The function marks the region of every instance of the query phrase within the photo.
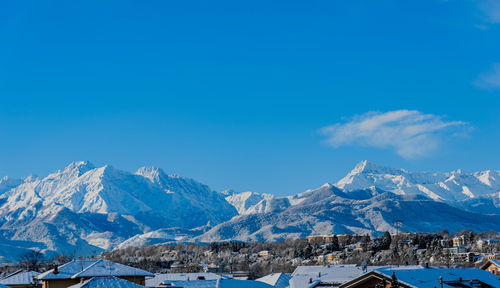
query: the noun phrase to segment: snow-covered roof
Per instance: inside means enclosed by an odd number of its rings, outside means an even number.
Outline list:
[[[368,271],[372,271],[382,266],[367,266],[367,271],[363,271],[363,267],[353,264],[351,265],[308,266],[298,266],[292,274],[292,278],[290,280],[290,288],[315,287],[308,283],[312,281],[312,285],[316,280],[322,283],[335,284],[341,284],[358,277]]]
[[[153,274],[143,270],[117,263],[101,259],[97,260],[75,260],[58,267],[58,272],[56,275],[53,269],[39,275],[37,278],[41,280],[60,279],[72,279],[84,277],[109,276],[155,276]]]
[[[439,269],[435,268],[421,269],[394,269],[392,266],[387,268],[378,268],[375,272],[385,275],[387,277],[391,277],[394,272],[398,281],[411,287],[428,288],[439,287],[440,283],[440,278],[441,276],[444,282],[443,288],[451,288],[455,286],[445,284],[448,281],[458,281],[462,278],[462,281],[477,280],[488,284],[494,287],[500,287],[500,277],[480,269],[474,268],[457,268]]]
[[[259,281],[249,280],[224,279],[218,279],[216,288],[271,288],[274,287],[270,285]]]
[[[204,280],[182,281],[174,281],[170,282],[166,281],[167,287],[171,287],[194,288],[274,288],[270,285],[259,281],[248,280],[244,280],[226,279],[221,278],[216,280]]]
[[[113,262],[106,260],[100,259],[82,271],[72,276],[71,278],[93,277],[100,276],[154,276],[154,274],[141,269],[136,268],[129,266]]]
[[[74,260],[58,267],[58,272],[56,275],[54,272],[54,268],[39,275],[37,278],[41,280],[60,279],[68,279],[77,273],[81,272],[87,267],[93,264],[99,260]]]
[[[20,271],[9,275],[4,278],[0,279],[0,284],[7,285],[28,285],[33,284],[33,278],[39,275],[40,273],[33,271]]]
[[[291,279],[291,275],[284,273],[273,273],[260,278],[255,280],[261,282],[266,283],[276,288],[284,288],[289,287],[289,280]]]
[[[500,267],[500,260],[496,259],[490,259],[489,261],[499,267]]]
[[[217,286],[217,280],[196,280],[192,281],[175,281],[171,282],[165,281],[165,285],[160,287],[172,287],[193,288],[216,288]]]
[[[109,288],[135,288],[146,287],[123,279],[112,276],[106,276],[104,277],[95,277],[85,281],[83,283],[79,283],[71,286],[68,288],[100,288],[104,287]]]
[[[182,281],[195,280],[202,276],[206,280],[216,280],[222,277],[214,273],[167,273],[165,274],[154,274],[154,278],[146,279],[146,287],[158,287],[162,283],[169,281]]]

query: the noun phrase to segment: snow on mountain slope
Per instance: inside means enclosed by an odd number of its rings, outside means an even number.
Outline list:
[[[500,171],[489,170],[484,172],[468,173],[459,170],[447,173],[409,172],[405,170],[386,167],[365,161],[362,161],[346,176],[335,184],[338,187],[347,191],[363,189],[374,187],[400,195],[413,194],[421,194],[437,201],[444,201],[451,202],[484,197],[490,198],[500,191]]]
[[[446,227],[450,232],[469,228],[477,231],[500,230],[500,224],[497,220],[500,209],[500,172],[491,170],[473,173],[458,171],[447,173],[408,172],[401,169],[390,168],[363,161],[336,185],[326,184],[317,189],[286,197],[280,197],[252,192],[215,192],[208,187],[191,179],[167,174],[160,169],[152,167],[143,167],[134,173],[119,170],[110,166],[96,167],[88,162],[75,162],[45,177],[30,176],[21,180],[6,178],[0,180],[0,248],[0,256],[14,261],[14,255],[25,249],[36,247],[49,253],[87,255],[118,247],[136,246],[177,241],[263,240],[274,241],[290,237],[303,237],[311,234],[340,233],[377,233],[394,230],[393,223],[397,220],[403,221],[403,230],[432,232]]]
[[[394,222],[402,221],[404,231],[438,231],[445,227],[451,231],[457,231],[465,229],[472,229],[479,231],[500,230],[500,223],[496,220],[498,216],[483,215],[464,211],[445,203],[434,201],[421,195],[398,195],[373,189],[344,192],[332,185],[323,185],[322,187],[307,192],[307,197],[303,197],[301,202],[282,211],[243,215],[236,217],[225,223],[221,223],[202,235],[194,239],[203,242],[234,240],[247,241],[277,241],[289,238],[303,237],[315,234],[349,233],[364,234],[380,234],[386,231],[395,232]]]
[[[43,178],[35,177],[25,178],[23,182],[8,189],[0,196],[0,244],[10,241],[18,241],[14,244],[21,247],[33,247],[33,242],[42,243],[43,250],[61,253],[72,254],[76,248],[78,255],[88,255],[100,250],[112,248],[135,235],[147,233],[152,230],[176,227],[191,229],[211,223],[216,224],[226,221],[237,215],[237,211],[225,200],[224,196],[193,180],[177,176],[166,175],[160,168],[142,168],[136,173],[121,171],[110,166],[96,167],[88,162],[74,162],[65,168],[57,171]]]
[[[1,179],[0,180],[0,195],[9,190],[19,185],[23,182],[21,179],[16,179],[6,176]]]
[[[270,194],[261,194],[254,192],[244,192],[238,193],[231,190],[227,190],[220,193],[227,195],[225,198],[232,206],[234,206],[240,215],[258,213],[264,212],[269,205],[270,200],[274,198],[274,195]]]
[[[182,177],[178,175],[167,175],[163,170],[153,167],[141,167],[135,174],[148,179],[154,185],[159,187],[169,195],[172,195],[174,205],[182,212],[181,214],[167,209],[168,213],[173,214],[177,213],[181,223],[178,227],[192,228],[202,226],[207,224],[217,224],[231,218],[237,214],[236,209],[226,201],[224,195],[220,193],[211,190],[208,186],[188,178]],[[188,219],[197,221],[195,225],[185,225],[189,223]],[[170,209],[175,208],[170,205]],[[154,198],[150,201],[156,201]],[[160,208],[165,210],[166,208]]]

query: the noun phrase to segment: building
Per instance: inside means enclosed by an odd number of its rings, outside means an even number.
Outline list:
[[[270,256],[270,252],[267,250],[261,250],[263,251],[259,251],[258,254],[259,257],[266,259]]]
[[[448,288],[470,288],[474,287],[481,288],[485,288],[500,287],[500,277],[479,269],[474,268],[450,269],[428,268],[408,268],[404,267],[384,267],[369,272],[339,286],[341,288],[368,288],[381,287],[390,288],[392,282],[396,282],[398,287],[403,288],[433,288],[437,287]]]
[[[270,285],[259,281],[247,280],[222,279],[221,279],[217,280],[190,281],[165,282],[163,287],[176,288],[274,288]]]
[[[39,280],[35,279],[40,273],[33,271],[27,271],[19,270],[0,279],[0,284],[8,286],[14,288],[29,288],[37,285],[41,282]]]
[[[101,259],[96,260],[74,260],[63,265],[57,267],[39,275],[35,278],[42,281],[42,288],[66,288],[95,277],[114,276],[141,285],[145,285],[145,278],[155,276],[153,274],[143,270],[117,263]]]
[[[455,262],[464,263],[470,263],[475,261],[475,254],[470,252],[466,252],[468,253],[455,253],[451,254],[451,258],[452,262],[457,263]]]
[[[500,260],[494,259],[490,259],[484,264],[480,267],[481,269],[494,274],[498,276],[500,276]]]
[[[382,267],[380,266],[368,266],[364,267],[357,265],[328,265],[322,266],[298,266],[291,275],[290,284],[290,288],[319,287],[338,287],[338,286],[362,275],[367,272]]]
[[[456,247],[460,247],[465,245],[466,243],[466,239],[465,235],[462,235],[460,236],[455,237],[451,240],[453,240],[453,246]]]
[[[453,240],[451,239],[443,239],[439,240],[439,245],[444,248],[449,248],[453,246]]]
[[[153,278],[147,278],[145,286],[150,287],[163,287],[161,283],[172,282],[185,281],[216,280],[222,277],[218,275],[213,273],[167,273],[163,274],[155,274]]]
[[[231,271],[233,272],[229,275],[227,275],[231,278],[242,280],[245,280],[252,279],[252,275],[250,271]]]
[[[483,247],[493,245],[500,245],[500,239],[484,238],[483,239],[479,239],[477,242],[477,246],[482,249]]]
[[[457,246],[457,247],[444,248],[441,250],[445,253],[455,254],[460,253],[467,253],[468,251],[465,247],[461,246]]]
[[[112,276],[104,276],[102,277],[96,277],[86,280],[74,285],[73,285],[68,288],[101,288],[105,287],[122,288],[142,288],[146,287],[135,283],[119,278]]]
[[[500,260],[500,254],[492,254],[485,257],[489,260],[494,259]]]
[[[307,236],[306,239],[309,244],[327,243],[331,243],[333,241],[334,235],[316,235],[312,236]]]
[[[220,266],[214,263],[209,263],[204,269],[205,272],[212,273],[221,273],[222,271],[222,270]]]

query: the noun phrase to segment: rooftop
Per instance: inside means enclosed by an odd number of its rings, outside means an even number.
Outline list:
[[[214,273],[167,273],[165,274],[155,274],[153,278],[146,279],[146,286],[151,287],[156,287],[163,283],[170,281],[185,281],[196,280],[200,277],[204,277],[205,280],[216,280],[222,277]]]
[[[384,275],[390,278],[394,272],[398,281],[411,287],[426,288],[430,288],[439,287],[440,283],[439,282],[441,276],[445,284],[443,287],[445,288],[458,287],[445,283],[450,282],[457,282],[461,280],[465,282],[472,280],[478,280],[494,287],[500,287],[500,277],[480,269],[474,268],[456,268],[440,269],[436,268],[422,269],[414,270],[416,269],[403,269],[381,268],[376,270],[376,272]]]
[[[58,271],[56,274],[53,269],[41,274],[36,277],[41,280],[62,279],[72,279],[86,277],[109,276],[153,276],[155,275],[146,271],[129,266],[101,259],[96,260],[74,260],[58,267]]]
[[[0,284],[7,285],[28,285],[33,284],[33,278],[39,275],[40,273],[33,271],[18,271],[16,272],[6,276],[5,278],[0,279]]]
[[[165,287],[188,288],[274,288],[271,285],[257,281],[249,280],[221,279],[214,280],[209,280],[187,281],[175,281],[164,284],[171,284]]]
[[[284,288],[289,287],[289,282],[291,278],[291,275],[284,273],[273,273],[266,276],[260,278],[255,280],[271,285],[276,288]]]
[[[104,277],[98,277],[92,278],[81,283],[76,284],[69,287],[70,288],[100,288],[104,287],[109,288],[133,288],[146,287],[135,283],[125,280],[112,276],[106,276]]]

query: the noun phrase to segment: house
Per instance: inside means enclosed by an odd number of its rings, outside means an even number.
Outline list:
[[[373,270],[339,286],[341,288],[365,288],[384,287],[386,288],[393,287],[391,283],[396,281],[397,286],[401,288],[432,288],[436,287],[449,288],[459,287],[464,288],[470,287],[485,288],[500,287],[500,277],[479,269],[473,268],[463,268],[459,269],[455,268],[450,269],[428,268],[420,268],[401,266],[403,267],[385,267]]]
[[[500,260],[494,259],[490,259],[484,264],[479,268],[494,274],[498,276],[500,276]]]
[[[270,252],[267,250],[261,250],[263,251],[259,251],[258,254],[259,257],[266,259],[270,256]]]
[[[42,281],[42,288],[65,288],[95,277],[114,276],[141,285],[145,285],[145,278],[155,276],[153,274],[143,270],[117,263],[101,259],[93,259],[91,260],[74,260],[63,265],[54,268],[37,276],[36,278]]]
[[[220,266],[214,263],[211,263],[205,267],[204,271],[210,273],[218,273],[222,272],[222,270]]]
[[[199,280],[197,281],[204,280],[216,280],[222,277],[218,275],[213,273],[167,273],[165,274],[155,274],[153,278],[146,279],[145,286],[150,287],[161,287],[162,283],[167,282],[188,281]]]
[[[485,238],[481,238],[483,239],[480,239],[476,242],[477,246],[481,249],[486,246],[493,245],[500,245],[500,239]]]
[[[290,284],[290,288],[299,288],[320,286],[323,287],[337,287],[341,284],[358,277],[368,271],[371,271],[382,266],[367,266],[364,269],[361,265],[349,265],[305,266],[298,266],[291,275]]]
[[[276,288],[285,288],[289,287],[289,282],[291,278],[291,275],[284,273],[273,273],[266,276],[256,279],[256,281],[260,281],[261,282],[266,283]]]
[[[252,278],[252,273],[249,271],[231,271],[233,272],[229,275],[227,275],[231,278],[242,280],[247,280]]]
[[[104,276],[102,277],[96,277],[86,280],[74,285],[73,285],[68,288],[101,288],[105,287],[122,288],[139,288],[144,286],[116,277],[112,276]]]
[[[439,244],[441,247],[448,248],[452,247],[453,243],[453,240],[449,239],[441,239],[440,241],[439,239]]]
[[[451,254],[452,263],[453,262],[465,263],[468,262],[474,262],[475,260],[475,254],[470,252],[466,252],[468,253],[455,253]]]
[[[215,256],[215,252],[211,251],[205,251],[204,254],[204,256],[209,257],[213,256],[214,254]]]
[[[457,247],[443,248],[442,250],[443,252],[453,254],[462,253],[466,253],[468,252],[467,248],[466,248],[462,246],[455,246]]]
[[[333,241],[334,235],[316,235],[312,236],[307,236],[306,239],[309,244],[326,243],[330,243]]]
[[[466,238],[465,235],[462,235],[460,236],[455,237],[451,240],[453,240],[453,246],[455,247],[459,247],[464,246],[466,242]]]
[[[500,260],[500,254],[490,254],[485,257],[489,260],[494,259]]]
[[[8,286],[14,288],[27,288],[32,287],[35,285],[39,284],[39,280],[37,280],[34,278],[40,274],[40,273],[33,271],[26,271],[20,270],[15,272],[0,279],[0,284]]]
[[[189,281],[166,282],[163,287],[176,288],[273,288],[273,286],[262,282],[250,280],[244,280],[226,279],[221,278],[221,279],[215,280]]]

